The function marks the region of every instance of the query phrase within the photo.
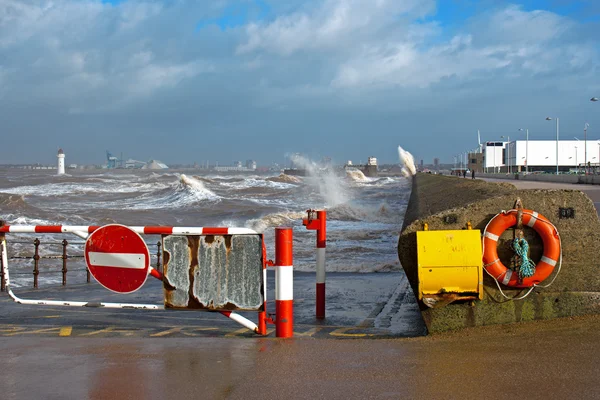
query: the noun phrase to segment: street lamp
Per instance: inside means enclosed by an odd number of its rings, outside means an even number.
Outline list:
[[[508,143],[507,148],[507,170],[510,175],[510,173],[510,138],[511,137],[507,136]],[[501,136],[501,138],[505,138],[505,136]]]
[[[579,168],[577,158],[577,154],[578,146],[574,146],[575,150],[575,163],[577,170],[576,170],[578,175],[579,173]]]
[[[559,172],[559,143],[558,145],[559,139],[559,119],[560,118],[556,117],[556,165],[556,173],[558,176]],[[550,121],[550,120],[554,119],[550,117],[546,117],[546,120]]]
[[[585,174],[586,176],[588,171],[587,168],[587,129],[589,126],[590,125],[586,122],[584,125],[584,144],[585,148],[584,149],[584,166]]]
[[[528,155],[528,127],[526,130],[525,128],[526,134],[526,154],[525,161],[526,171],[526,175],[528,172],[528,166],[529,162]],[[523,131],[524,129],[520,128],[519,127],[519,131]]]
[[[600,100],[596,97],[594,97],[590,99],[591,100],[589,101],[596,102]]]

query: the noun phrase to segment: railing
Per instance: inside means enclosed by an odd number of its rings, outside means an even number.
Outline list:
[[[64,287],[67,283],[67,274],[69,271],[76,272],[86,271],[86,282],[91,283],[91,275],[88,267],[80,268],[68,269],[68,259],[84,259],[84,255],[68,255],[69,245],[86,245],[83,241],[70,242],[65,239],[59,242],[53,241],[48,241],[43,243],[37,238],[32,241],[11,241],[10,244],[33,244],[34,250],[32,255],[8,256],[7,254],[7,259],[12,260],[33,260],[33,272],[19,272],[11,274],[13,275],[22,275],[33,274],[33,289],[39,289],[40,260],[44,259],[51,260],[62,260],[62,269],[55,271],[48,271],[48,273],[62,273],[62,284]],[[155,269],[162,273],[162,262],[161,242],[159,241],[154,245],[150,244],[149,247],[156,247],[156,253],[151,255],[155,260]],[[62,254],[58,255],[40,255],[40,248],[42,245],[47,246],[62,246]],[[0,268],[0,291],[6,291],[5,282],[4,271]]]

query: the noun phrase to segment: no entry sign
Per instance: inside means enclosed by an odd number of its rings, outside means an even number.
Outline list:
[[[150,265],[150,257],[148,247],[140,235],[131,229],[123,225],[111,224],[102,227],[93,232],[88,238],[85,245],[85,259],[91,274],[101,285],[110,290],[119,293],[130,293],[139,289],[146,281]]]

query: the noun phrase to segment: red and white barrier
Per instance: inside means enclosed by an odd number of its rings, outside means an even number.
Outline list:
[[[69,226],[61,225],[45,226],[1,225],[0,230],[0,246],[3,276],[8,294],[18,304],[90,307],[125,308],[164,310],[164,305],[146,304],[116,303],[75,301],[37,300],[22,299],[15,295],[11,288],[6,243],[4,233],[72,233],[85,239],[92,233],[102,227],[99,226]],[[292,228],[276,228],[276,258],[278,266],[276,272],[276,337],[293,337],[293,277],[292,254]],[[168,235],[172,234],[191,235],[257,235],[256,231],[245,228],[206,227],[133,226],[128,228],[140,234],[153,234]],[[259,320],[258,325],[237,313],[230,311],[220,311],[221,314],[237,322],[256,333],[263,335],[267,334],[266,322],[274,322],[266,317],[267,313],[266,264],[266,249],[263,243],[263,281],[264,311],[259,312]],[[159,280],[164,279],[161,273],[150,266],[148,273]]]
[[[172,234],[191,235],[253,235],[258,233],[254,230],[243,228],[211,227],[180,227],[158,226],[132,226],[128,227],[139,234],[149,234],[168,235]],[[65,226],[61,225],[35,226],[15,226],[5,225],[0,227],[0,233],[72,233],[85,238],[91,233],[100,228],[100,226]]]
[[[293,232],[291,227],[278,227],[275,232],[276,248],[275,246],[276,258],[275,262],[276,300],[276,318],[275,322],[276,328],[276,337],[288,338],[293,336]]]
[[[303,225],[309,230],[317,230],[316,245],[317,250],[316,259],[316,319],[325,319],[325,303],[326,291],[325,287],[326,273],[325,267],[326,245],[326,210],[315,211],[313,210],[308,210],[308,218],[303,220]]]

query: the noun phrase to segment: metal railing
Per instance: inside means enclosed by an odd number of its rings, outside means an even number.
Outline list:
[[[69,271],[74,272],[86,271],[86,282],[91,283],[91,274],[87,266],[83,268],[68,268],[68,260],[73,259],[84,259],[84,255],[68,255],[69,245],[79,245],[84,246],[85,242],[82,241],[70,242],[65,239],[59,242],[55,241],[48,241],[43,243],[37,237],[32,241],[11,241],[12,244],[23,244],[21,245],[33,244],[34,248],[32,255],[7,256],[8,260],[33,260],[33,272],[16,272],[11,275],[33,275],[33,289],[39,289],[40,260],[46,259],[49,260],[62,260],[62,265],[60,270],[46,270],[45,273],[62,273],[62,286],[67,285],[67,274]],[[156,253],[150,256],[156,259],[155,265],[155,269],[162,273],[161,241],[157,241],[156,245],[151,244],[147,246],[156,247]],[[40,249],[41,245],[50,247],[53,246],[62,246],[62,254],[54,255],[40,255]],[[6,286],[3,268],[0,268],[0,291],[6,291]]]

